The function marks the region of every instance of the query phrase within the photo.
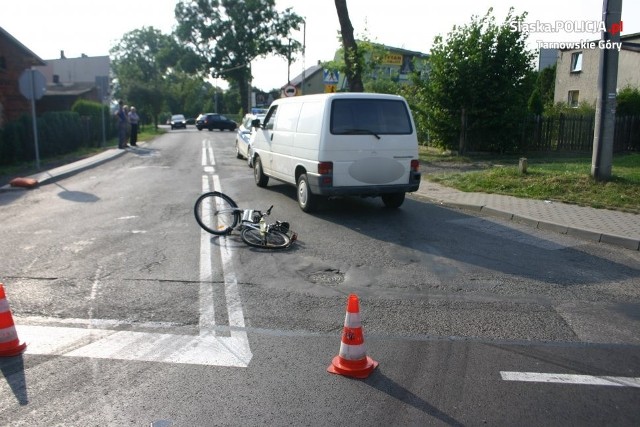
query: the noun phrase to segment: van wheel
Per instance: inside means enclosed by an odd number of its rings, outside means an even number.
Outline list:
[[[384,194],[381,196],[384,204],[387,208],[396,208],[400,207],[403,203],[405,198],[405,192],[401,193]]]
[[[262,187],[266,187],[268,183],[269,177],[264,174],[260,158],[256,157],[254,161],[254,179],[257,186]]]
[[[299,206],[303,212],[311,212],[316,209],[318,197],[312,193],[308,183],[308,179],[306,174],[301,174],[298,179],[297,184],[297,198]]]
[[[236,140],[235,146],[236,150],[236,158],[238,159],[242,159],[243,157],[240,152],[239,149],[239,142]]]

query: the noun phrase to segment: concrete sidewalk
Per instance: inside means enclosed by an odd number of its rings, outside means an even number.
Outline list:
[[[121,149],[115,148],[113,149],[108,149],[100,153],[90,157],[65,165],[52,169],[34,174],[26,177],[36,179],[41,186],[70,176],[82,171],[96,166],[126,153],[128,149],[134,148]],[[0,191],[24,191],[24,188],[14,187],[8,184],[0,188]]]
[[[509,196],[481,193],[467,193],[423,180],[418,191],[411,196],[425,199],[437,204],[454,208],[469,210],[523,223],[534,227],[571,235],[578,238],[614,245],[636,251],[640,251],[640,215],[603,209],[598,209],[556,202],[520,198]],[[42,185],[59,180],[125,154],[139,147],[122,150],[117,148],[107,150],[97,155],[82,160],[31,176]],[[0,191],[29,191],[25,189],[5,185]]]

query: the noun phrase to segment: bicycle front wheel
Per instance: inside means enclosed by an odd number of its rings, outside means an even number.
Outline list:
[[[225,235],[230,233],[240,221],[240,211],[234,201],[228,196],[219,192],[208,192],[200,196],[197,200],[194,207],[194,214],[197,222],[203,229],[212,234],[217,235]]]
[[[264,236],[261,234],[259,229],[251,228],[244,228],[241,233],[241,237],[244,242],[250,246],[268,249],[280,249],[288,247],[290,244],[290,237],[286,234],[276,230],[269,230]]]

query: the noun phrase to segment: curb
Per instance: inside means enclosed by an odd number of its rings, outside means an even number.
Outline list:
[[[38,181],[38,185],[35,188],[39,186],[55,182],[96,166],[118,157],[126,153],[126,150],[115,148],[113,149],[108,149],[100,153],[75,162],[29,176],[28,178],[32,178]],[[33,188],[16,187],[6,184],[0,188],[0,192],[15,191],[27,191]]]

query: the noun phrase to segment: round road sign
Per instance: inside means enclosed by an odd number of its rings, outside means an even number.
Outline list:
[[[287,97],[291,97],[296,95],[297,91],[296,87],[292,85],[289,85],[284,88],[284,95]]]
[[[46,90],[46,79],[40,71],[32,69],[25,69],[19,78],[19,87],[21,94],[29,100],[37,100],[43,97]]]

